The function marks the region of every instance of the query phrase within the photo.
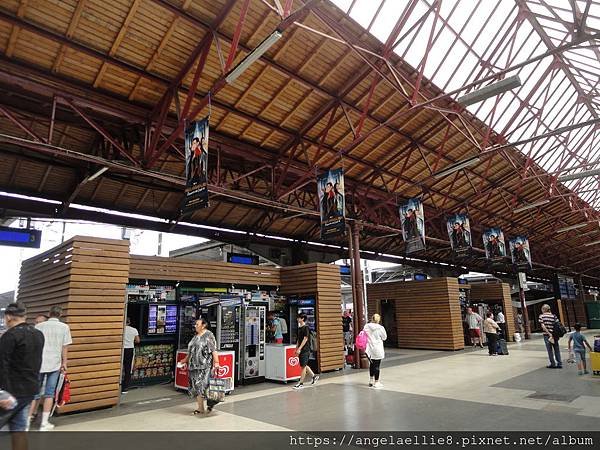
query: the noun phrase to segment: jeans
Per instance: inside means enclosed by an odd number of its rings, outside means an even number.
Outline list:
[[[557,338],[554,338],[554,345],[549,342],[549,336],[544,334],[544,340],[546,347],[549,359],[550,365],[552,367],[562,367],[562,363],[559,343]]]
[[[29,416],[29,408],[33,399],[32,395],[28,397],[17,397],[17,406],[7,414],[4,413],[0,421],[0,428],[4,428],[4,425],[8,425],[10,432],[22,432],[27,431]]]
[[[381,362],[382,360],[371,359],[369,369],[370,377],[374,378],[376,382],[377,381],[379,380],[380,372],[380,368]]]
[[[40,373],[40,389],[43,385],[44,387],[43,397],[48,398],[54,398],[60,375],[60,370],[52,372]],[[40,399],[41,396],[39,392],[35,397],[36,400]]]
[[[132,371],[132,366],[134,354],[134,350],[135,349],[131,348],[124,349],[123,374],[122,386],[121,388],[122,392],[127,392],[131,382],[132,375],[131,373]]]
[[[487,343],[488,347],[489,355],[492,355],[497,354],[497,334],[495,333],[486,333]]]

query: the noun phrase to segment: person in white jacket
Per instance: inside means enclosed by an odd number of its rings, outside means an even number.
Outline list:
[[[383,342],[387,339],[387,334],[385,328],[380,324],[381,318],[379,314],[374,314],[372,317],[371,322],[365,325],[364,330],[368,337],[366,352],[370,362],[370,369],[369,367],[370,376],[369,387],[373,387],[378,388],[383,387],[379,381],[380,375],[380,368],[381,362],[384,358],[385,354]]]

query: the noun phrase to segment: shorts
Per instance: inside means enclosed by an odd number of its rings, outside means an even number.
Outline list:
[[[581,362],[586,360],[586,351],[585,349],[583,350],[574,350],[574,353],[577,365],[578,364],[582,363]]]
[[[353,333],[349,331],[345,332],[344,333],[344,337],[345,345],[349,346],[352,345],[353,341]]]
[[[283,338],[275,338],[275,343],[278,344],[282,344],[283,342]]]
[[[481,330],[478,328],[474,328],[469,330],[470,337],[474,338],[477,337],[481,337]]]
[[[40,393],[34,397],[37,401],[41,397],[50,398],[54,398],[60,374],[60,370],[52,372],[42,373],[40,375]],[[41,390],[44,386],[43,394]]]
[[[307,366],[310,358],[310,352],[308,351],[304,351],[300,353],[299,358],[299,362],[301,367],[303,368]]]

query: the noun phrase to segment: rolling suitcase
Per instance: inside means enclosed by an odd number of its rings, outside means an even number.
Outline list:
[[[596,375],[600,375],[600,353],[598,352],[590,352],[590,356],[591,368],[593,374]]]
[[[500,355],[509,355],[509,352],[508,352],[506,340],[502,338],[499,338],[497,342],[497,354]]]

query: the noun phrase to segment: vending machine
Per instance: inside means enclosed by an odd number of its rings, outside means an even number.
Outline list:
[[[242,338],[240,342],[240,351],[241,355],[238,376],[241,382],[248,383],[263,381],[266,374],[265,349],[266,313],[265,306],[257,306],[247,305],[242,308],[241,312],[240,335]]]
[[[287,309],[289,320],[289,344],[295,344],[297,339],[298,324],[297,323],[297,315],[301,313],[306,314],[307,318],[306,323],[311,331],[316,331],[316,297],[311,295],[312,296],[292,296],[288,297],[287,305]]]

